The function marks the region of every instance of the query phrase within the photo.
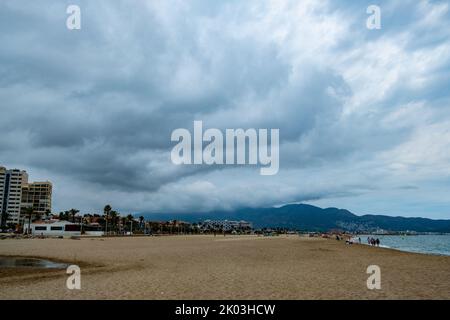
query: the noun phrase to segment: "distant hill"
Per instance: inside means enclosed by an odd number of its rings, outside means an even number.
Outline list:
[[[303,204],[292,204],[276,208],[250,208],[240,209],[233,211],[221,211],[197,214],[144,214],[145,218],[151,220],[169,220],[174,219],[192,222],[196,222],[207,219],[215,219],[244,220],[252,222],[255,228],[270,227],[277,227],[295,229],[309,231],[327,231],[333,229],[339,229],[347,231],[372,231],[378,228],[391,231],[405,231],[407,230],[419,232],[443,232],[450,233],[450,220],[435,220],[423,218],[415,218],[395,217],[379,215],[368,215],[358,216],[345,209],[331,208],[323,209],[315,206]]]

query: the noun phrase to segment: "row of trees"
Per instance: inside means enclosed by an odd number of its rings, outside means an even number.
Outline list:
[[[27,207],[22,209],[21,213],[25,215],[27,222],[28,220],[27,228],[25,231],[27,234],[31,232],[30,228],[32,220],[38,220],[42,218],[42,215],[38,212],[35,211],[33,207]],[[50,210],[46,210],[44,214],[45,218],[48,218],[51,214]]]
[[[110,205],[106,205],[103,210],[103,214],[89,214],[79,215],[80,210],[73,208],[69,210],[59,212],[58,219],[68,221],[76,224],[80,224],[82,231],[103,231],[107,234],[123,234],[127,232],[153,234],[177,234],[232,233],[230,232],[247,233],[252,230],[244,230],[226,231],[219,228],[206,228],[200,223],[190,223],[174,220],[164,222],[154,221],[145,221],[143,215],[136,219],[130,214],[122,216],[118,211],[114,210]],[[43,216],[34,211],[33,208],[24,208],[23,214],[25,215],[27,223],[24,223],[29,226],[33,220],[46,219],[53,217],[48,210]],[[29,229],[24,231],[28,233]]]
[[[121,217],[120,213],[112,209],[111,205],[106,205],[104,208],[104,216],[103,214],[104,221],[105,233],[115,233],[119,232],[128,231],[133,232],[133,222],[135,222],[135,218],[130,213],[126,216]],[[144,226],[144,217],[140,216],[138,220],[138,224],[134,230],[142,230]],[[129,225],[129,230],[128,228]]]
[[[130,231],[138,231],[143,230],[144,225],[144,216],[139,217],[137,223],[133,215],[129,214],[125,216],[121,216],[121,213],[112,209],[111,205],[105,205],[103,215],[93,214],[89,214],[79,215],[80,210],[73,208],[69,210],[59,212],[58,218],[61,220],[69,221],[73,223],[79,223],[82,225],[88,225],[93,221],[98,223],[107,234],[115,234]],[[49,210],[43,215],[40,214],[31,207],[23,209],[23,213],[26,219],[28,226],[34,221],[42,219],[42,218],[47,219],[51,217],[51,214]],[[26,232],[30,230],[27,229]]]

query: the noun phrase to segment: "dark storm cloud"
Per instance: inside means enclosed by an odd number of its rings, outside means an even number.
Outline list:
[[[30,173],[39,172],[39,178],[53,178],[79,200],[81,210],[97,209],[112,199],[124,210],[201,210],[344,198],[354,199],[361,195],[372,194],[387,186],[410,193],[416,189],[397,187],[415,185],[424,180],[433,186],[441,178],[432,167],[439,168],[447,164],[446,139],[433,150],[425,151],[433,135],[445,134],[444,129],[450,118],[446,88],[449,77],[449,59],[448,4],[406,1],[401,6],[388,3],[381,4],[384,15],[383,29],[376,34],[365,29],[365,4],[304,1],[233,1],[229,2],[193,1],[136,2],[118,1],[70,1],[50,2],[1,1],[0,10],[0,165],[26,167]],[[259,177],[255,167],[233,167],[175,166],[170,162],[171,132],[177,128],[192,128],[193,120],[202,120],[206,128],[280,128],[280,174],[270,178]],[[68,4],[80,4],[83,27],[78,31],[67,31],[65,9]],[[56,207],[63,209],[73,200],[56,185]],[[364,200],[368,207],[379,200],[375,195]],[[409,173],[420,166],[415,176]],[[423,160],[421,151],[429,155]]]

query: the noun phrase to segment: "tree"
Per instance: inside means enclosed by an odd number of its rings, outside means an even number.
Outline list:
[[[25,214],[28,219],[28,226],[26,232],[26,233],[28,236],[31,232],[31,222],[33,214],[35,213],[33,207],[28,207],[26,208],[25,209]]]
[[[70,216],[70,212],[68,211],[64,211],[64,220],[68,221]]]
[[[1,222],[0,228],[5,228],[7,225],[7,221],[10,215],[6,210],[4,212],[3,210],[0,218]]]
[[[108,218],[110,213],[112,209],[110,205],[106,205],[104,208],[105,222],[105,234],[107,234],[108,230]]]
[[[67,211],[63,212],[61,211],[59,214],[59,220],[68,220],[68,213]]]
[[[42,216],[41,213],[37,212],[34,212],[34,220],[36,221],[37,220],[41,220]]]
[[[133,228],[133,223],[132,225],[134,218],[130,213],[127,217],[127,219],[130,223],[130,232],[132,232]]]
[[[139,224],[140,228],[141,230],[144,222],[144,218],[145,217],[141,216],[140,215],[139,220],[140,226]]]
[[[113,232],[114,231],[117,232],[117,220],[118,222],[119,213],[113,210],[111,210],[110,213],[110,218],[112,226],[111,228]]]
[[[73,208],[69,210],[69,213],[72,218],[72,222],[75,223],[75,217],[78,212],[79,214],[79,210],[75,209],[74,210]]]
[[[125,229],[126,231],[126,226],[127,218],[125,217],[121,217],[121,225],[124,231]]]

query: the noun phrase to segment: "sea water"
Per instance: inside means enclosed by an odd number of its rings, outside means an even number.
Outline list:
[[[384,247],[410,252],[430,254],[441,255],[450,255],[450,233],[445,235],[410,235],[406,236],[394,235],[360,235],[361,241],[363,244],[367,244],[367,237],[379,238],[380,242],[380,247]]]

